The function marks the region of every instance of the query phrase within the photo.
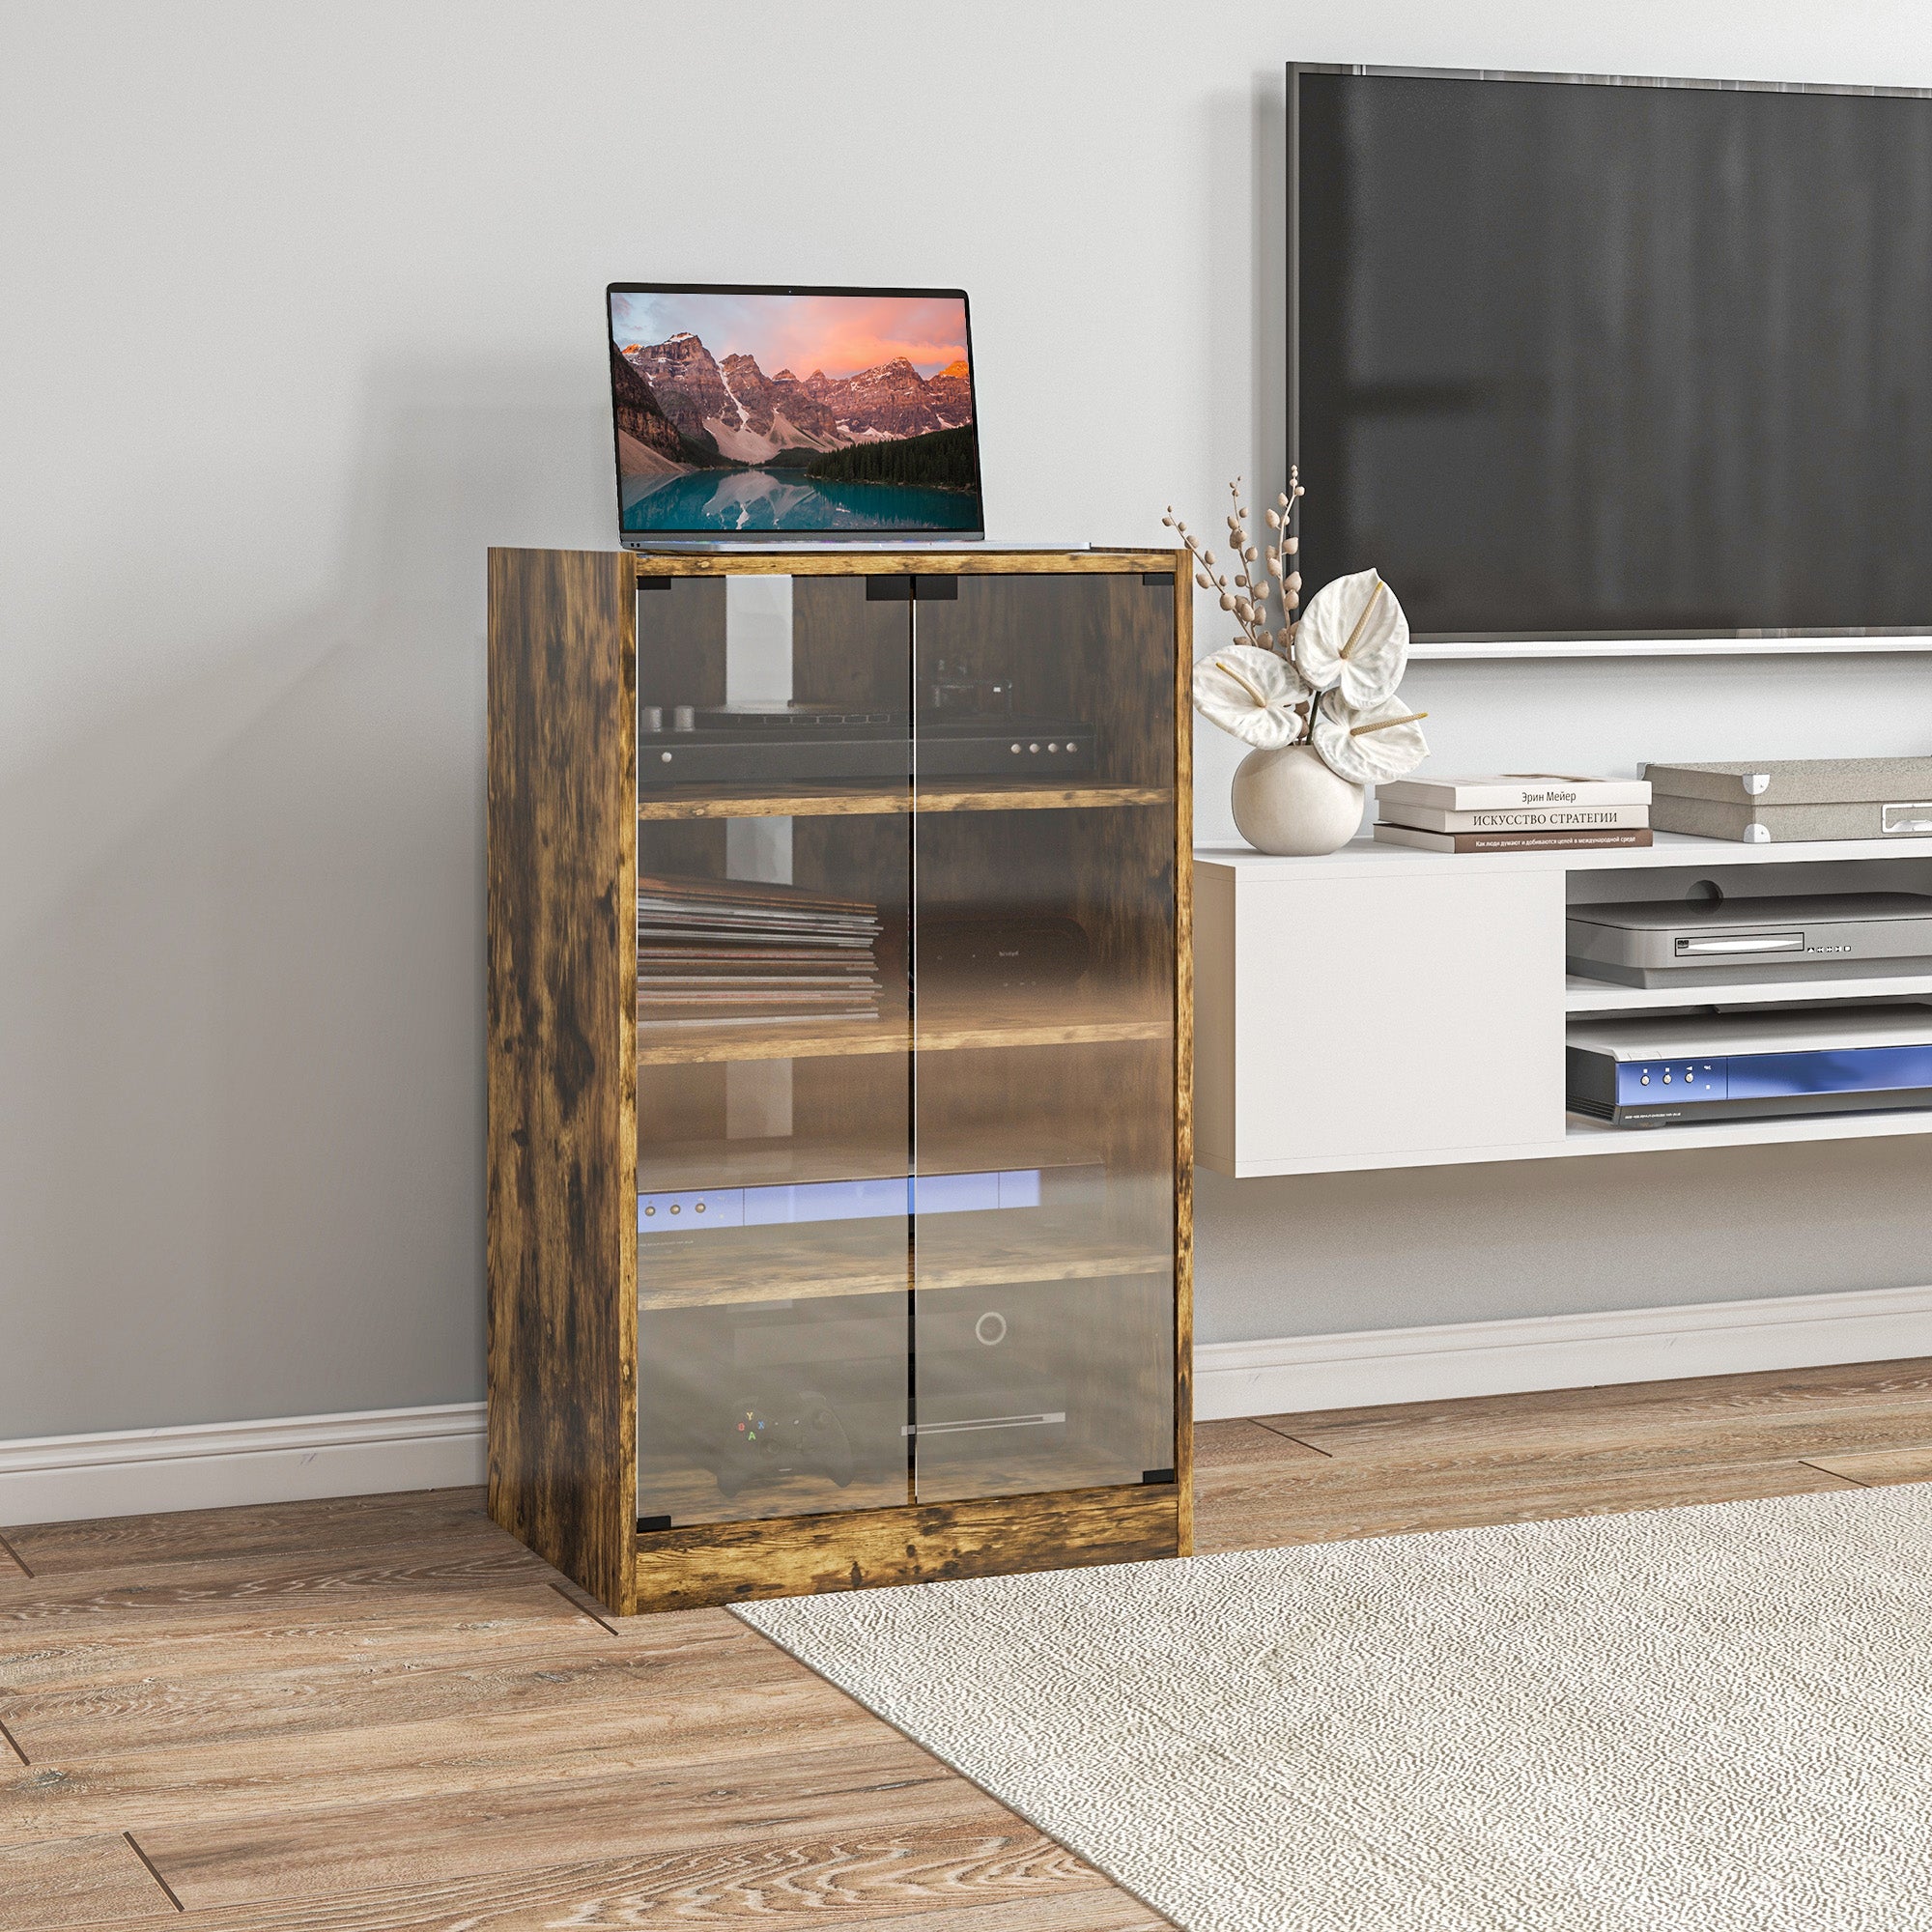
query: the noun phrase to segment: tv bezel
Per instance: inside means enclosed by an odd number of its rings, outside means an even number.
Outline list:
[[[616,346],[610,310],[611,298],[617,294],[652,294],[871,297],[958,300],[962,309],[978,487],[974,496],[980,515],[978,526],[968,529],[794,529],[639,531],[623,528],[623,479],[613,400],[611,412],[613,469],[616,487],[620,547],[628,550],[682,552],[696,548],[784,548],[796,544],[862,548],[929,548],[943,544],[984,542],[984,498],[975,360],[972,342],[970,298],[964,289],[707,283],[680,281],[625,281],[607,284],[605,298],[607,347]]]
[[[1734,93],[1833,96],[1932,101],[1932,89],[1854,84],[1624,75],[1292,61],[1286,64],[1286,213],[1287,314],[1285,372],[1287,466],[1298,466],[1300,439],[1299,78],[1304,73],[1364,77],[1601,86]],[[1843,639],[1932,637],[1932,612],[1922,625],[1883,627],[1647,630],[1636,634],[1626,627],[1573,631],[1414,633],[1416,642],[1445,644],[1593,643],[1713,639]]]

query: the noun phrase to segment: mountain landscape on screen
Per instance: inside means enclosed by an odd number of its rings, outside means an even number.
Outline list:
[[[626,531],[820,530],[978,530],[981,515],[964,303],[956,298],[612,291],[611,298],[612,392],[623,527]]]

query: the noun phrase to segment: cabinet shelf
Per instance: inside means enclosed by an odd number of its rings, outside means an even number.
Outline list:
[[[1905,1110],[1754,1120],[1727,1121],[1649,1128],[1619,1127],[1577,1115],[1566,1116],[1565,1139],[1548,1151],[1561,1155],[1600,1155],[1806,1142],[1869,1139],[1932,1133],[1932,1110]]]
[[[794,1470],[749,1486],[735,1497],[724,1497],[711,1470],[685,1463],[652,1469],[653,1498],[666,1505],[675,1530],[697,1524],[743,1525],[747,1530],[775,1515],[817,1520],[915,1502],[905,1474],[861,1476],[842,1489],[826,1474]],[[981,1462],[993,1460],[1002,1483],[989,1493],[1030,1495],[1047,1492],[1047,1486],[1057,1481],[1077,1489],[1142,1489],[1144,1473],[1120,1458],[1088,1446],[1034,1450],[1017,1431],[977,1440]],[[661,1529],[645,1532],[641,1541],[668,1535]]]
[[[1009,1285],[1166,1274],[1174,1257],[1165,1247],[1095,1236],[1089,1213],[1042,1208],[929,1217],[918,1223],[916,1275],[903,1219],[844,1222],[639,1237],[639,1306],[645,1312],[762,1302]],[[676,1256],[676,1283],[657,1286],[652,1263]]]
[[[639,1144],[637,1184],[640,1193],[896,1178],[908,1172],[908,1147],[888,1145],[883,1134],[868,1138],[817,1136]],[[1093,1149],[1029,1132],[1022,1122],[979,1130],[923,1131],[919,1136],[920,1172],[937,1174],[1090,1166],[1099,1160]]]
[[[1714,868],[1897,859],[1932,859],[1932,836],[1904,835],[1888,838],[1753,844],[1657,831],[1649,847],[1549,848],[1486,853],[1438,852],[1357,838],[1330,854],[1301,858],[1264,855],[1243,844],[1196,847],[1196,866],[1222,867],[1255,881],[1287,882],[1319,878],[1370,877],[1392,881],[1430,874],[1469,879],[1521,873],[1562,874],[1603,870],[1626,871],[1662,867]]]
[[[1062,810],[1172,805],[1172,788],[1107,781],[1059,785],[1037,785],[992,781],[973,785],[922,785],[915,793],[909,784],[839,785],[797,785],[775,791],[757,787],[682,786],[655,789],[639,800],[639,818],[645,822],[772,816],[892,815],[908,813]]]
[[[977,999],[928,997],[921,1002],[915,1040],[900,1010],[872,1021],[780,1022],[752,1025],[639,1026],[638,1055],[639,1065],[688,1065],[772,1059],[807,1059],[860,1055],[1171,1039],[1175,1027],[1170,1013],[1122,1013],[1105,990],[1077,989],[992,994]]]
[[[906,1470],[859,1476],[841,1489],[829,1475],[816,1471],[797,1470],[770,1476],[749,1485],[734,1497],[724,1494],[711,1468],[667,1456],[654,1462],[650,1469],[651,1498],[677,1530],[699,1524],[753,1525],[774,1516],[808,1519],[908,1505],[912,1500]],[[644,1535],[664,1534],[663,1524]]]
[[[675,1529],[695,1524],[743,1524],[748,1528],[775,1515],[818,1519],[915,1502],[905,1474],[861,1476],[842,1489],[822,1472],[792,1471],[749,1486],[734,1497],[724,1496],[711,1470],[693,1463],[668,1463],[652,1470],[653,1498],[665,1505]],[[1037,1494],[1057,1481],[1075,1489],[1142,1488],[1144,1472],[1119,1458],[1086,1445],[1041,1451],[1027,1444],[1022,1430],[978,1438],[980,1459],[993,1458],[1003,1485],[991,1493]]]
[[[1408,655],[1413,661],[1455,662],[1544,660],[1573,662],[1629,657],[1751,657],[1921,654],[1932,650],[1932,637],[1924,634],[1826,634],[1806,636],[1745,636],[1690,638],[1530,639],[1424,639],[1411,641]]]
[[[1812,977],[1688,986],[1633,987],[1575,975],[1566,976],[1565,1009],[1570,1014],[1616,1012],[1674,1008],[1932,997],[1932,975],[1825,977]]]
[[[1575,1114],[1565,1114],[1560,1136],[1483,1145],[1403,1149],[1330,1156],[1265,1157],[1241,1164],[1237,1179],[1636,1154],[1820,1142],[1886,1139],[1932,1133],[1932,1109],[1719,1122],[1646,1128],[1621,1127]]]

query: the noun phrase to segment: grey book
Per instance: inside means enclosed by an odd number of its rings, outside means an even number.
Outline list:
[[[1659,789],[1654,793],[1650,820],[1655,830],[1715,839],[1757,844],[1932,836],[1932,802],[1763,805],[1756,803],[1723,803],[1705,798],[1677,796]]]
[[[1652,785],[1654,804],[1667,797],[1768,808],[1864,804],[1918,804],[1932,800],[1932,756],[1887,757],[1671,764],[1654,763],[1641,767]],[[1859,833],[1809,833],[1806,837],[1866,836]],[[1668,826],[1654,813],[1652,823],[1660,829],[1690,829]]]
[[[1389,800],[1385,788],[1378,788],[1381,821],[1437,833],[1587,831],[1640,828],[1649,824],[1648,805],[1639,803],[1600,807],[1534,808],[1516,810],[1451,810]]]

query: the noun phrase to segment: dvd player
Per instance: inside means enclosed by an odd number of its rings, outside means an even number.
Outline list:
[[[1650,1126],[1704,1121],[1932,1107],[1932,1004],[1913,1003],[1853,1008],[1790,1009],[1766,1013],[1731,1011],[1703,1017],[1629,1017],[1572,1023],[1566,1037],[1567,1102],[1569,1110],[1618,1125]]]
[[[1899,966],[1932,960],[1932,896],[1909,893],[1867,893],[1784,897],[1573,905],[1566,920],[1566,949],[1571,972],[1641,987],[1706,984],[1738,980],[1813,979],[1844,967]]]
[[[644,706],[639,714],[639,777],[640,787],[696,782],[901,781],[965,778],[1062,778],[1091,775],[1096,768],[1096,732],[1090,722],[1052,718],[866,711],[828,706],[748,706],[717,708]]]

